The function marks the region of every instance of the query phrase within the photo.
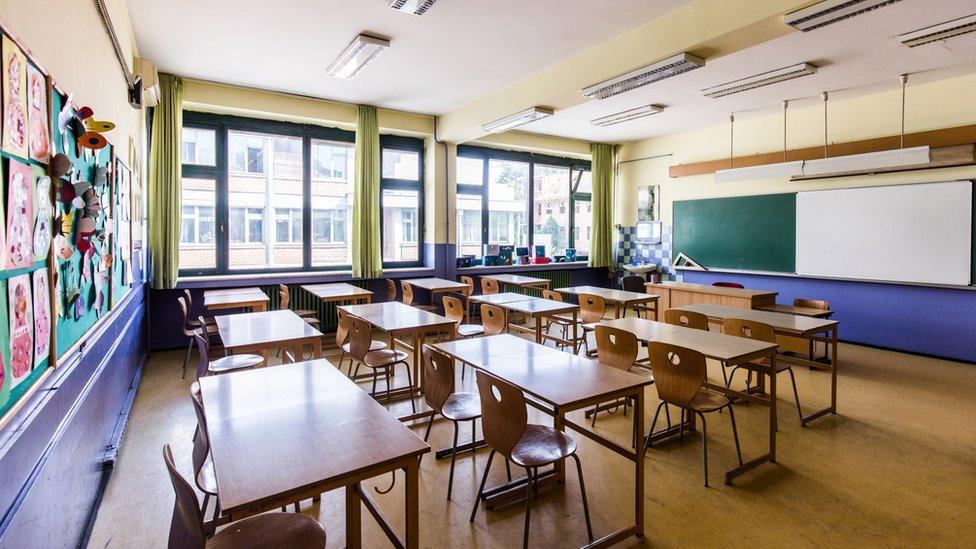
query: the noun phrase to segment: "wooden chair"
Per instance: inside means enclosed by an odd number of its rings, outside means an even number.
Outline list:
[[[371,325],[361,319],[351,316],[346,316],[349,326],[348,339],[350,347],[349,353],[358,363],[353,378],[355,378],[360,364],[373,370],[373,379],[371,395],[375,397],[378,374],[381,370],[385,374],[387,398],[389,401],[395,365],[402,364],[405,368],[408,380],[408,386],[412,387],[410,366],[407,360],[408,356],[405,352],[393,349],[371,350],[372,340]],[[415,400],[411,397],[410,401],[413,412],[416,413],[416,407]]]
[[[651,424],[646,446],[650,447],[651,436],[662,406],[674,405],[681,409],[681,418],[679,428],[679,436],[683,436],[686,415],[696,414],[700,417],[702,426],[704,485],[708,486],[707,430],[705,414],[728,408],[739,465],[743,463],[731,399],[723,394],[707,389],[704,385],[706,381],[706,362],[703,354],[695,350],[675,345],[652,341],[649,345],[651,364],[660,403],[656,410]]]
[[[474,295],[475,286],[473,277],[465,275],[461,275],[460,278],[460,282],[467,285],[467,289],[463,290],[459,292],[464,298],[467,321],[471,323],[471,302],[470,298]]]
[[[596,344],[599,364],[625,371],[630,371],[632,367],[639,366],[637,360],[640,347],[636,335],[631,332],[617,328],[599,325],[595,327]],[[592,416],[591,427],[595,427],[595,423],[600,406],[599,404],[592,409]],[[626,415],[629,399],[622,401],[624,415]],[[636,423],[632,436],[633,444],[636,444]],[[614,406],[621,404],[619,399]]]
[[[290,291],[288,286],[284,284],[279,284],[279,298],[280,296],[279,307],[280,310],[285,310],[289,309],[290,301]],[[318,325],[319,323],[316,310],[308,309],[297,309],[292,311],[299,316],[306,319],[307,322],[312,325]]]
[[[580,294],[578,298],[580,309],[580,322],[583,331],[582,338],[582,343],[588,357],[595,354],[595,350],[591,351],[588,346],[588,334],[594,330],[595,324],[603,319],[606,313],[606,302],[604,298],[598,295],[586,294]]]
[[[726,318],[723,323],[724,334],[771,343],[775,343],[776,339],[773,327],[764,323],[749,320],[733,318]],[[803,419],[797,387],[792,365],[782,360],[776,360],[776,370],[772,375],[777,375],[784,371],[788,371],[791,380],[799,418]],[[767,368],[757,363],[746,363],[735,366],[730,373],[725,385],[729,388],[737,370],[744,369],[748,371],[747,382],[747,389],[751,385],[750,381],[752,372],[762,375]]]
[[[197,426],[193,437],[192,460],[194,479],[197,487],[204,495],[202,509],[204,516],[211,496],[215,501],[215,507],[212,520],[216,521],[220,515],[220,505],[215,474],[212,460],[210,456],[210,446],[202,400],[202,395],[199,383],[195,381],[191,384],[190,393],[197,421]]]
[[[795,298],[793,301],[793,305],[797,307],[805,307],[827,311],[830,309],[828,300],[800,298]],[[808,360],[815,360],[815,343],[812,339],[809,344]],[[829,356],[829,346],[825,344],[825,355]]]
[[[422,355],[425,371],[424,400],[434,411],[428,422],[423,440],[428,441],[435,414],[439,414],[452,422],[454,431],[447,499],[451,501],[455,464],[458,447],[459,423],[471,421],[471,438],[472,456],[475,445],[476,420],[481,417],[480,401],[477,394],[468,392],[455,392],[455,375],[453,359],[425,344]]]
[[[573,323],[572,317],[564,313],[545,318],[545,334],[548,335],[551,327],[555,325],[560,328],[562,339],[568,340],[568,330],[572,327]],[[561,293],[551,290],[542,290],[541,295],[542,298],[554,301],[563,302],[564,300]],[[565,347],[567,344],[561,344],[557,342],[557,347],[561,346]]]
[[[669,309],[665,311],[664,318],[665,323],[679,326],[708,331],[709,329],[709,321],[707,316],[701,313],[690,311],[686,311],[674,309]]]
[[[712,283],[712,286],[718,287],[722,287],[740,289],[744,289],[744,286],[742,284],[735,282],[718,281]]]
[[[508,327],[507,311],[495,305],[482,303],[480,307],[480,312],[484,330],[484,335],[489,336],[507,333]]]
[[[482,410],[482,424],[485,441],[491,449],[469,521],[473,523],[483,493],[493,458],[496,453],[526,470],[527,482],[523,547],[528,547],[532,496],[538,489],[537,481],[538,469],[572,456],[576,464],[583,504],[583,508],[589,541],[593,538],[581,462],[576,453],[576,442],[571,436],[552,427],[528,423],[525,397],[519,388],[499,378],[479,370],[476,375]]]
[[[192,295],[190,289],[184,289],[184,298],[185,296],[188,311],[192,311],[193,309]],[[215,318],[212,316],[204,316],[205,323],[208,325],[215,325]],[[192,323],[196,322],[192,319],[190,319],[191,324]]]
[[[252,369],[264,363],[265,357],[254,354],[233,354],[210,361],[209,352],[209,340],[198,331],[194,335],[200,357],[196,373],[197,379],[211,375],[218,375],[246,369]]]
[[[386,279],[387,295],[389,301],[397,301],[397,284],[395,280],[391,279]]]
[[[484,326],[473,324],[463,324],[466,315],[462,301],[458,297],[444,296],[443,301],[445,316],[454,321],[454,332],[451,339],[465,339],[484,335],[485,331]],[[462,371],[461,378],[463,381],[465,374],[465,363],[462,362]]]
[[[163,456],[176,497],[171,523],[168,544],[170,548],[200,549],[206,547],[221,549],[228,548],[290,547],[316,549],[326,547],[326,534],[322,526],[313,518],[297,513],[268,513],[254,516],[234,522],[232,526],[222,530],[208,540],[203,520],[203,511],[198,505],[197,497],[192,487],[179,472],[175,466],[170,445],[163,446]]]
[[[350,365],[348,371],[348,375],[352,378],[353,370],[353,361],[350,351],[350,344],[348,341],[349,326],[347,318],[347,314],[344,310],[337,308],[338,318],[338,324],[336,330],[336,344],[340,350],[340,357],[338,365],[339,372],[342,372],[342,365],[346,355],[350,355]],[[372,340],[369,349],[371,351],[379,350],[387,348],[387,343],[379,340]]]
[[[482,277],[481,279],[482,294],[487,295],[496,294],[500,293],[500,286],[497,280],[489,278]]]
[[[646,281],[644,277],[637,275],[628,275],[621,278],[621,288],[625,291],[639,293],[646,293],[646,289],[645,285]],[[656,305],[635,304],[630,307],[635,312],[639,318],[644,318],[652,312],[657,313]],[[622,316],[626,316],[626,309],[625,309]]]
[[[208,324],[201,325],[199,320],[192,320],[189,315],[189,308],[188,303],[183,296],[178,296],[177,298],[183,317],[181,328],[184,336],[188,338],[188,345],[182,368],[181,379],[185,379],[186,367],[195,341],[194,337],[197,332],[204,333],[207,339],[217,334],[218,330],[216,324]]]
[[[428,305],[416,304],[414,301],[414,290],[412,284],[402,280],[401,284],[402,296],[402,300],[404,304],[428,311],[436,311],[436,305]]]

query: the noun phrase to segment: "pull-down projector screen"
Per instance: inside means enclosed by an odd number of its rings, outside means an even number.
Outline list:
[[[798,274],[805,275],[888,281],[959,285],[969,285],[972,266],[972,181],[802,192],[797,195],[796,269]]]

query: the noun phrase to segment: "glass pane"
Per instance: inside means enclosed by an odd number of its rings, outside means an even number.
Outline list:
[[[587,255],[590,250],[590,246],[592,226],[592,201],[576,201],[577,208],[574,221],[574,244],[577,256]]]
[[[457,184],[462,185],[466,184],[471,185],[483,185],[483,170],[484,162],[482,159],[462,157],[458,156],[456,166],[456,174]]]
[[[312,264],[318,266],[347,265],[351,263],[350,247],[351,221],[351,210],[353,199],[354,145],[347,143],[312,140],[312,178],[311,191],[312,213]]]
[[[384,148],[382,152],[382,177],[387,178],[413,180],[419,180],[419,153],[412,151],[407,151]]]
[[[181,162],[185,164],[214,166],[216,161],[215,150],[215,131],[202,129],[188,128],[183,128],[181,142]]]
[[[482,199],[480,195],[457,195],[457,239],[456,243],[458,256],[467,255],[481,256],[482,226]]]
[[[528,245],[528,217],[529,163],[511,161],[489,160],[489,244],[509,245],[523,247]]]
[[[179,250],[179,263],[181,269],[204,269],[216,267],[215,202],[215,181],[210,179],[182,178],[181,196],[182,200],[182,213],[181,234]]]
[[[244,269],[290,267],[301,267],[303,263],[301,228],[302,222],[302,140],[295,137],[228,131],[229,246],[228,255],[230,269]],[[270,158],[266,151],[272,151]]]
[[[582,172],[582,176],[578,170],[573,170],[572,174],[573,178],[573,185],[577,183],[577,178],[579,178],[579,183],[576,189],[576,193],[592,193],[592,185],[591,172],[587,170]]]
[[[383,249],[383,261],[419,261],[419,234],[422,229],[419,218],[419,195],[418,191],[393,190],[385,190],[382,195]]]
[[[534,192],[533,196],[535,205],[534,230],[534,246],[543,245],[547,256],[564,255],[568,242],[569,213],[568,209],[569,195],[570,169],[565,167],[548,166],[536,164],[534,168]]]

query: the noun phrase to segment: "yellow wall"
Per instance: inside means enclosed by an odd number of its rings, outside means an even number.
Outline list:
[[[727,158],[729,154],[729,129],[728,124],[625,144],[618,150],[618,161],[670,153],[674,156],[619,165],[615,223],[627,226],[636,223],[636,187],[650,184],[661,186],[661,217],[666,224],[671,224],[671,204],[676,200],[881,185],[901,184],[976,178],[976,167],[971,166],[889,174],[791,182],[786,178],[716,184],[711,174],[673,179],[668,177],[669,165]],[[907,93],[906,132],[930,130],[976,123],[976,101],[972,92],[976,87],[976,74],[908,87]],[[828,102],[828,133],[832,143],[895,135],[900,131],[900,88],[851,99]],[[740,156],[783,150],[782,114],[749,119],[737,119],[735,125],[735,155]],[[823,111],[818,99],[800,108],[789,108],[787,145],[791,148],[817,146],[823,144]]]

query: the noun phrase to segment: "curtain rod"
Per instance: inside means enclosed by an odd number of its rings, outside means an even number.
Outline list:
[[[615,166],[615,175],[619,175],[619,167],[623,164],[642,161],[661,158],[673,156],[673,153],[666,153],[662,154],[631,159],[617,162]]]

